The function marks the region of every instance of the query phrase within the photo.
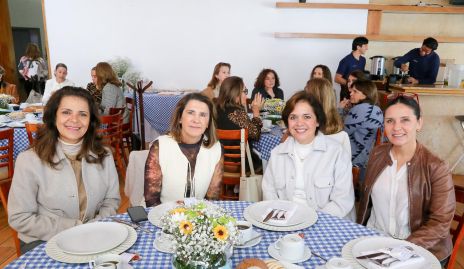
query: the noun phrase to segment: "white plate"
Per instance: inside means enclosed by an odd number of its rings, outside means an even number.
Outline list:
[[[404,240],[400,240],[388,237],[376,236],[371,236],[367,237],[363,237],[356,239],[352,240],[346,244],[342,249],[342,257],[349,261],[353,267],[355,269],[367,268],[367,260],[358,260],[354,257],[362,255],[359,253],[361,252],[370,250],[374,250],[391,246],[406,245],[413,247],[415,252],[419,255],[423,257],[425,261],[414,266],[408,265],[403,268],[414,269],[441,269],[440,263],[436,257],[430,252],[425,249],[410,242]]]
[[[63,252],[76,255],[89,255],[104,252],[113,249],[125,241],[128,236],[128,230],[124,224],[109,222],[96,222],[76,226],[61,232],[57,235],[56,242],[58,246]]]
[[[155,207],[150,211],[148,215],[148,219],[151,223],[157,227],[161,228],[161,217],[168,211],[178,206],[179,206],[179,204],[175,202],[167,202],[159,205]]]
[[[308,207],[294,202],[282,200],[271,200],[269,201],[264,201],[252,204],[249,208],[249,211],[253,218],[258,221],[263,223],[263,212],[267,212],[271,208],[281,208],[277,205],[282,205],[282,208],[289,208],[296,205],[296,209],[294,213],[289,220],[283,223],[279,223],[275,222],[276,223],[266,222],[265,224],[273,226],[292,226],[297,225],[302,223],[306,220],[307,216],[307,212],[312,210]]]
[[[263,133],[267,133],[271,132],[271,129],[270,128],[262,127],[261,132]]]
[[[262,239],[262,236],[261,236],[257,238],[253,240],[252,240],[247,243],[243,245],[234,245],[234,247],[239,249],[242,248],[247,248],[252,247],[260,243]],[[258,232],[253,230],[252,237],[252,238],[256,237],[260,235]]]
[[[282,257],[277,249],[275,249],[274,243],[271,243],[268,248],[268,252],[272,258],[273,258],[279,261],[283,261],[291,263],[298,263],[303,262],[307,260],[311,257],[311,252],[308,246],[305,245],[304,256],[299,259],[295,260],[291,260],[287,259],[284,257]]]
[[[173,246],[172,242],[167,240],[161,241],[157,238],[156,238],[153,243],[154,248],[159,251],[162,252],[170,254],[172,254],[175,252]]]
[[[25,124],[19,121],[13,121],[11,122],[10,122],[6,124],[8,127],[15,128],[21,128],[25,127]]]
[[[69,254],[62,251],[57,245],[56,240],[57,235],[51,238],[46,244],[45,251],[48,256],[52,259],[60,262],[77,264],[78,263],[87,263],[92,260],[94,260],[98,257],[105,254],[119,254],[125,251],[131,247],[135,243],[137,239],[137,232],[132,228],[126,225],[126,229],[128,230],[129,235],[123,243],[116,247],[106,252],[89,255],[79,255]]]

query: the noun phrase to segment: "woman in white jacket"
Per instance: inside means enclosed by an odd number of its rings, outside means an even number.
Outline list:
[[[18,232],[21,245],[21,252],[24,253],[64,230],[77,225],[116,214],[120,201],[118,177],[111,151],[103,147],[101,140],[97,138],[96,131],[99,126],[98,111],[91,95],[85,89],[67,86],[52,95],[45,109],[44,118],[44,125],[38,132],[36,142],[32,148],[20,154],[16,160],[15,171],[9,195],[8,206],[8,219],[10,226]]]
[[[326,121],[324,112],[320,104],[313,98],[303,91],[295,94],[287,102],[282,117],[291,135],[286,141],[272,150],[268,166],[265,172],[262,185],[264,200],[280,199],[293,201],[306,204],[317,210],[340,217],[347,217],[354,207],[354,196],[352,180],[350,155],[343,149],[340,143],[324,135],[319,129],[323,129]]]

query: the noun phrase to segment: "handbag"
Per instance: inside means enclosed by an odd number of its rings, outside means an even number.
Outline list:
[[[241,174],[240,181],[239,200],[244,201],[257,202],[262,200],[262,175],[256,175],[255,172],[250,150],[249,145],[244,138],[245,134],[245,130],[241,128],[241,140],[240,144],[241,156]],[[250,169],[250,176],[247,177],[245,171],[245,150],[248,161]]]

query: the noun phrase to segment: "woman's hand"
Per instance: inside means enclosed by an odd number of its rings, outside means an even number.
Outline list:
[[[252,114],[253,112],[253,117],[259,117],[261,108],[263,107],[265,99],[264,101],[264,99],[260,93],[256,93],[258,94],[255,94],[254,98],[251,104]]]
[[[350,101],[349,99],[345,98],[339,103],[338,107],[344,109],[349,105]]]

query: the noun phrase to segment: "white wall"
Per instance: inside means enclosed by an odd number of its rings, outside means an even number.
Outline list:
[[[273,36],[274,32],[294,32],[365,33],[367,11],[362,10],[294,9],[276,9],[274,0],[80,0],[45,0],[45,10],[50,52],[51,67],[61,61],[68,65],[70,79],[83,86],[90,81],[90,68],[100,61],[106,61],[119,56],[131,59],[135,67],[143,72],[144,76],[154,81],[155,88],[188,88],[203,89],[209,81],[214,65],[220,61],[229,62],[232,66],[231,74],[243,77],[248,88],[252,88],[256,77],[262,68],[267,67],[275,69],[280,76],[281,86],[288,96],[296,90],[304,87],[313,66],[317,64],[327,64],[334,75],[339,60],[351,51],[351,40],[307,39],[278,39]],[[367,3],[367,0],[344,0],[350,3]]]

